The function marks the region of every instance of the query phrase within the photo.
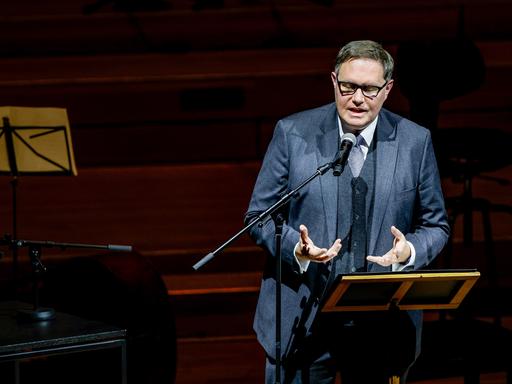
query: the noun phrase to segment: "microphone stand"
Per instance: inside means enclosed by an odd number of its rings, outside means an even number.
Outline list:
[[[215,250],[209,253],[193,266],[194,270],[197,270],[217,255],[221,251],[258,223],[261,227],[265,219],[269,216],[272,218],[275,224],[275,233],[276,285],[276,325],[275,334],[276,364],[276,384],[280,384],[281,376],[281,248],[282,230],[285,219],[283,214],[280,211],[292,197],[298,196],[298,191],[308,184],[317,177],[324,174],[336,164],[340,162],[341,153],[338,153],[334,160],[317,168],[314,174],[301,183],[295,188],[287,193],[278,201],[268,208],[254,219],[237,233]]]
[[[9,245],[14,248],[27,247],[32,268],[32,273],[33,279],[32,283],[33,309],[21,310],[18,311],[18,320],[26,322],[34,322],[51,320],[55,318],[55,311],[51,308],[44,308],[39,306],[39,286],[43,273],[47,270],[41,260],[42,248],[50,248],[55,247],[63,250],[67,248],[80,248],[101,249],[115,251],[123,251],[130,252],[133,247],[122,245],[100,245],[72,243],[59,243],[51,241],[34,241],[28,240],[12,239],[6,234],[3,239],[0,239],[0,245]]]

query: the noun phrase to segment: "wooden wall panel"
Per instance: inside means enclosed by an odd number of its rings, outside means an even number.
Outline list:
[[[193,6],[172,8],[158,12],[135,12],[129,13],[113,10],[109,2],[97,12],[89,15],[83,14],[83,7],[88,2],[74,0],[74,4],[39,6],[9,5],[0,24],[0,35],[4,37],[0,43],[0,51],[4,55],[24,56],[36,55],[89,54],[115,52],[149,52],[164,51],[184,52],[188,51],[308,46],[313,47],[338,46],[341,42],[357,38],[376,38],[385,42],[409,41],[416,39],[441,39],[452,38],[456,35],[459,7],[463,5],[466,16],[465,29],[473,39],[500,40],[511,38],[512,32],[508,18],[512,7],[507,0],[479,1],[463,1],[453,4],[438,0],[429,2],[419,1],[412,2],[398,1],[382,3],[377,1],[355,2],[335,2],[332,7],[323,6],[306,1],[294,2],[257,2],[253,7],[242,4],[198,11]]]
[[[226,163],[165,166],[79,169],[77,177],[52,176],[40,177],[20,176],[17,190],[18,222],[18,238],[35,240],[80,243],[133,245],[139,251],[166,249],[196,249],[214,248],[223,239],[228,237],[243,225],[243,218],[259,167],[257,162],[232,164]],[[0,233],[12,233],[11,220],[12,216],[10,178],[4,175],[0,180]]]

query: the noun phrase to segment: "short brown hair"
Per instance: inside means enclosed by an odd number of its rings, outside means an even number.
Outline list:
[[[392,57],[382,46],[382,45],[374,41],[368,40],[359,40],[350,42],[343,46],[339,51],[336,57],[335,64],[335,73],[338,73],[339,69],[343,63],[353,59],[362,58],[375,60],[381,63],[384,69],[384,79],[387,81],[391,80],[393,73],[394,65],[394,61]]]

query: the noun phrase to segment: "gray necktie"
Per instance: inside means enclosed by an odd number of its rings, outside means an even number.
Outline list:
[[[354,177],[358,177],[364,163],[364,154],[361,148],[362,145],[365,145],[365,141],[362,135],[358,135],[356,145],[352,149],[349,156],[348,161],[351,170]]]

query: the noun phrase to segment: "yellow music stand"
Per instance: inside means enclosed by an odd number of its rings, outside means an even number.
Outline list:
[[[12,237],[17,240],[16,205],[16,190],[19,175],[77,175],[68,118],[66,110],[62,108],[41,108],[4,106],[0,108],[0,175],[7,175],[12,176]],[[17,247],[13,245],[13,269],[15,282],[17,277]]]
[[[393,310],[401,310],[454,309],[458,307],[481,275],[477,270],[435,270],[423,271],[419,271],[383,273],[367,273],[340,275],[333,285],[332,290],[322,309],[323,312],[376,311]],[[399,384],[400,380],[398,376],[392,376],[389,380],[389,384]]]
[[[0,174],[17,176],[22,175],[48,174],[65,175],[77,175],[70,132],[69,123],[66,110],[61,108],[0,107],[1,124],[0,129]]]

